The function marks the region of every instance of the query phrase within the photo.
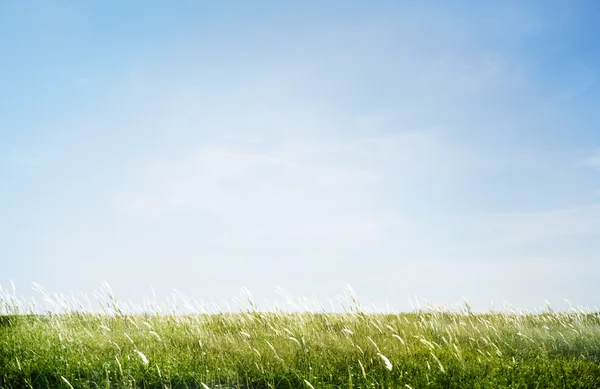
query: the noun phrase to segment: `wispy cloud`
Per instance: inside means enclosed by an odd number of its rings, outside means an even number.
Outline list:
[[[316,244],[337,245],[349,241],[351,245],[375,244],[383,238],[385,225],[379,216],[361,209],[356,193],[365,192],[360,188],[369,185],[368,176],[345,170],[309,166],[301,162],[285,159],[278,156],[221,149],[206,149],[175,162],[169,162],[153,173],[144,185],[151,187],[125,194],[121,203],[125,210],[143,216],[152,215],[156,217],[173,212],[192,212],[214,224],[218,235],[215,239],[223,239],[231,245],[263,244],[268,241],[272,245]]]
[[[564,84],[564,90],[561,95],[561,98],[567,101],[570,101],[585,93],[597,83],[597,75],[596,70],[588,66],[584,66],[583,63],[569,66],[569,75],[563,80],[561,80],[561,84]]]
[[[43,160],[40,158],[27,153],[21,151],[17,151],[13,150],[11,154],[10,160],[15,164],[23,168],[34,169],[43,167]]]
[[[547,245],[562,239],[578,236],[587,236],[600,235],[600,204],[590,204],[590,205],[533,212],[513,212],[509,213],[480,215],[470,219],[469,223],[465,227],[473,234],[472,249],[481,252],[488,252],[500,249],[513,249],[531,244],[539,245],[543,243]]]
[[[583,161],[583,165],[586,166],[590,167],[594,169],[600,170],[600,151],[599,153],[588,158]]]

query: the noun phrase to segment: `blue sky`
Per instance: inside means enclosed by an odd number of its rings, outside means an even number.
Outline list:
[[[564,299],[587,306],[599,306],[600,246],[600,51],[596,18],[600,9],[595,1],[499,2],[261,2],[127,1],[6,1],[0,4],[0,286],[14,282],[20,295],[37,296],[30,288],[33,281],[53,292],[88,293],[107,280],[119,298],[140,301],[154,290],[162,297],[175,288],[199,300],[228,299],[245,286],[260,300],[276,300],[275,285],[297,296],[332,297],[350,283],[362,302],[410,310],[409,298],[416,295],[440,305],[466,298],[479,309],[506,302],[532,310],[547,301],[560,306]]]

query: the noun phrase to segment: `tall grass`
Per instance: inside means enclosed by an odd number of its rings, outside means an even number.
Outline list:
[[[4,293],[0,299],[0,388],[330,388],[600,388],[600,313],[583,310],[529,314],[520,312],[496,312],[474,315],[467,306],[460,311],[431,309],[399,314],[367,313],[360,310],[357,301],[343,313],[323,312],[260,312],[250,301],[243,312],[224,313],[131,312],[113,297],[104,298],[101,313],[92,313],[79,309],[75,300],[59,305],[60,298],[44,296],[59,312],[35,313],[32,307],[25,308],[13,295]]]

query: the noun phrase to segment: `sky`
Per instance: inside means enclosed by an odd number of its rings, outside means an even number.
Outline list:
[[[545,304],[600,306],[600,86],[600,28],[596,22],[600,6],[596,1],[419,1],[322,1],[256,2],[3,0],[0,5],[0,285],[26,298],[38,298],[33,282],[54,293],[87,295],[107,281],[117,298],[137,302],[154,294],[162,298],[177,290],[194,299],[214,302],[233,298],[245,286],[257,301],[284,301],[276,292],[278,286],[292,295],[327,301],[350,285],[363,305],[411,311],[415,297],[441,306],[466,298],[476,310],[506,305],[535,310]]]

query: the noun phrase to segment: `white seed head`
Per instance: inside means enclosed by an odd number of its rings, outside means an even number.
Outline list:
[[[65,378],[66,377],[61,376],[61,379],[67,384],[70,389],[74,389],[70,382]]]
[[[313,385],[308,381],[305,379],[304,380],[304,381],[309,388],[314,389],[315,389]]]
[[[380,353],[378,353],[378,354],[385,364],[386,368],[391,371],[393,367],[393,366],[389,359],[384,355]]]
[[[143,363],[147,365],[149,362],[148,358],[140,351],[136,349],[135,351],[139,356],[141,359]]]

